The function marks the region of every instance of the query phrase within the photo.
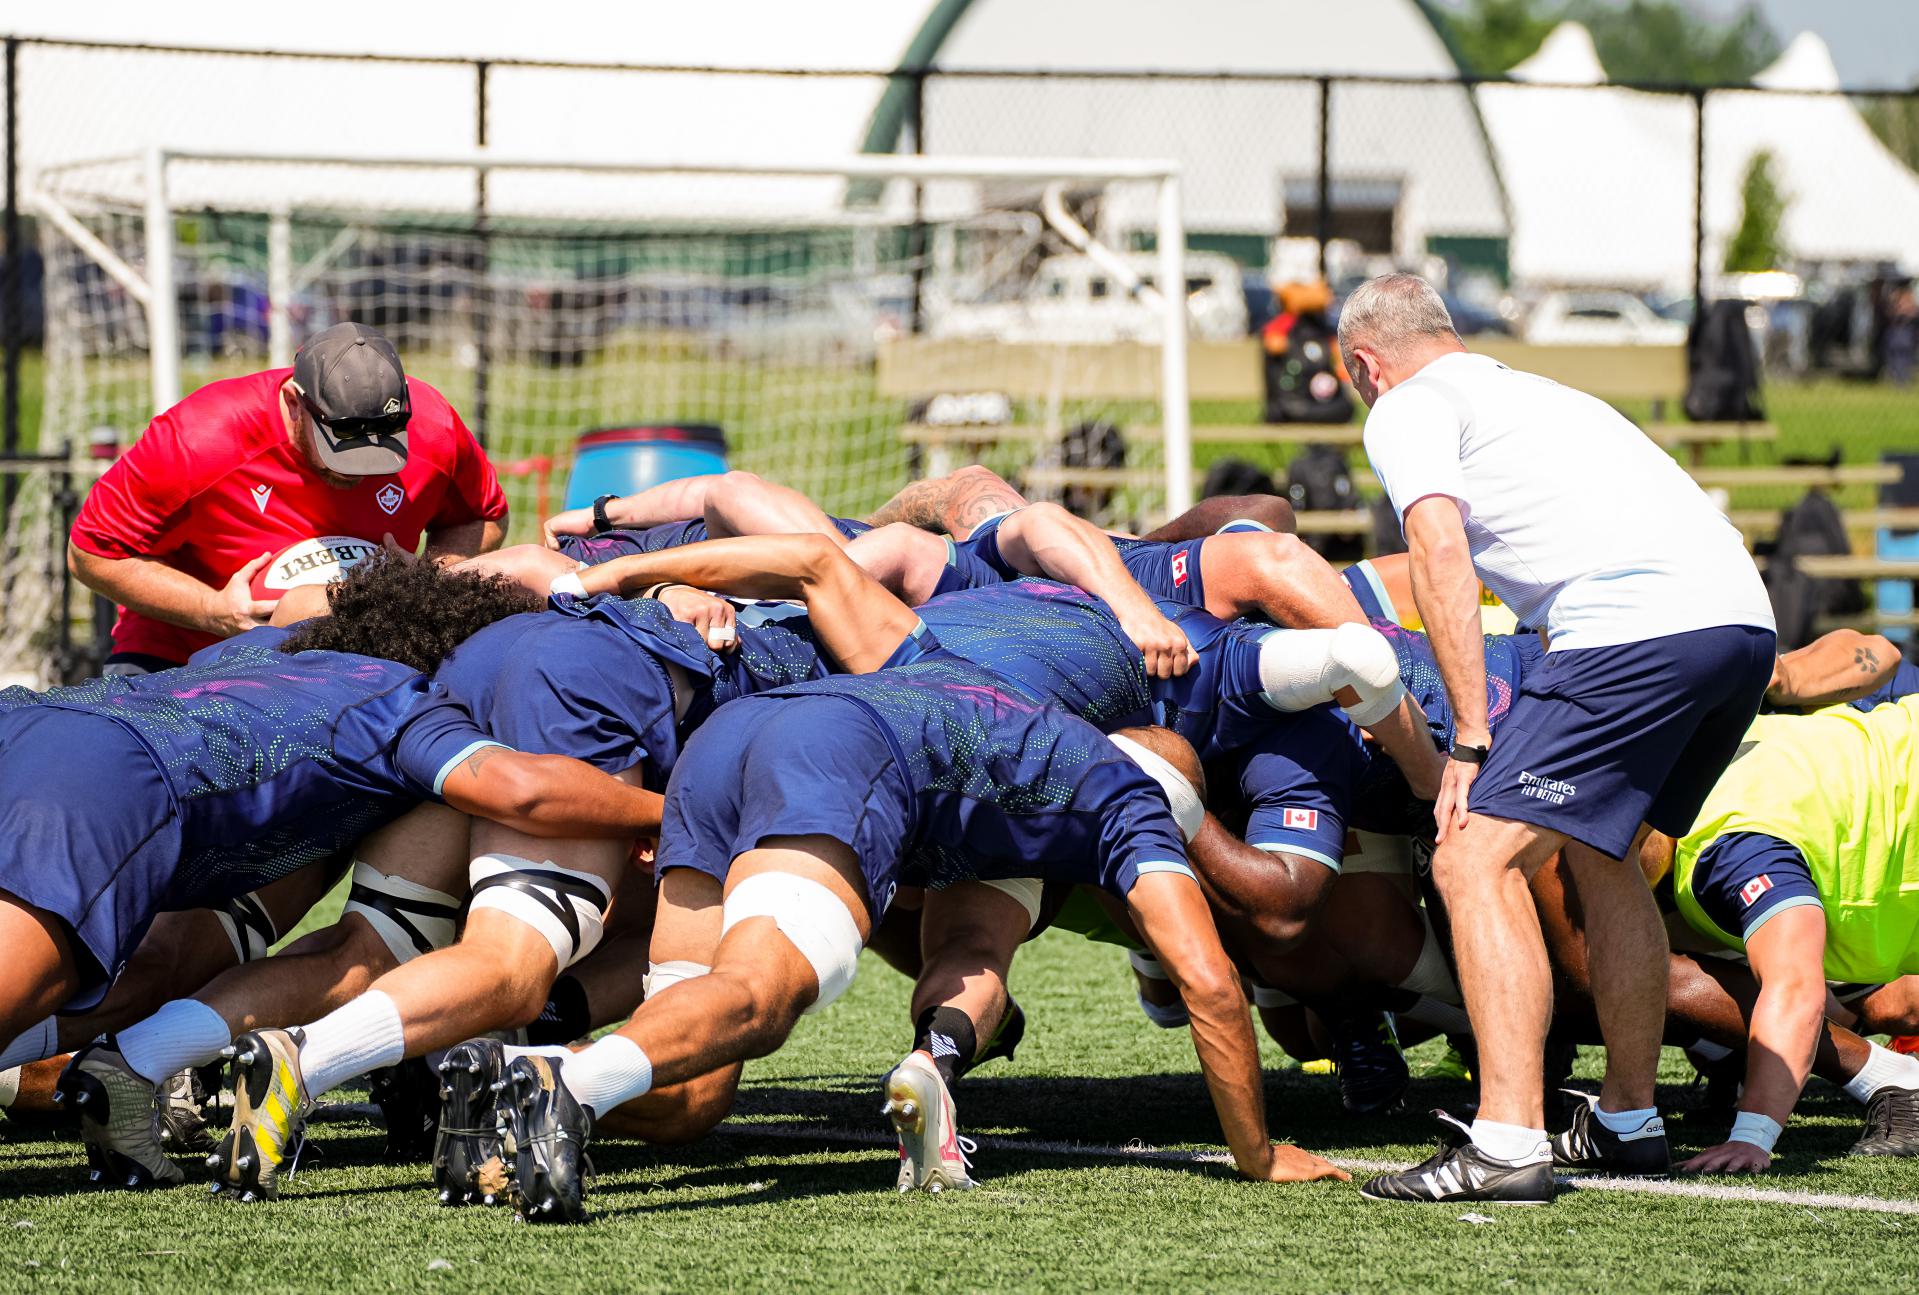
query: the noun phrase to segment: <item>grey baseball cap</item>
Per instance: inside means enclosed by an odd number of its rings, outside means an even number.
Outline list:
[[[353,321],[330,327],[310,337],[295,355],[294,378],[301,391],[301,400],[315,424],[314,448],[325,467],[346,476],[376,476],[399,472],[407,460],[406,428],[410,417],[410,399],[401,362],[391,342],[379,332]]]

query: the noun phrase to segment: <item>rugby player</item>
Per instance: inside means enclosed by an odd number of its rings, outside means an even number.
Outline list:
[[[1762,1172],[1812,1067],[1826,1008],[1829,980],[1876,985],[1919,971],[1919,750],[1919,697],[1863,711],[1841,705],[1806,716],[1762,718],[1747,734],[1748,745],[1715,785],[1691,830],[1679,839],[1672,858],[1674,895],[1690,927],[1720,944],[1743,950],[1760,987],[1751,1015],[1746,1077],[1731,1137],[1682,1166],[1700,1172]],[[1868,1043],[1868,1055],[1844,1086],[1868,1105],[1866,1148],[1895,1126],[1910,1132],[1919,1113],[1919,1061]]]
[[[1436,291],[1414,275],[1388,275],[1359,287],[1340,315],[1340,345],[1356,388],[1372,409],[1365,431],[1367,453],[1407,533],[1415,601],[1444,675],[1457,729],[1436,808],[1439,835],[1433,870],[1452,923],[1453,947],[1479,1053],[1480,1108],[1425,1164],[1369,1181],[1361,1193],[1373,1200],[1547,1202],[1555,1192],[1541,1078],[1551,999],[1550,968],[1528,882],[1550,855],[1563,851],[1589,939],[1591,977],[1607,1043],[1607,1074],[1579,1166],[1665,1174],[1670,1154],[1652,1095],[1666,1002],[1666,932],[1638,870],[1624,865],[1643,830],[1685,831],[1760,704],[1777,655],[1771,606],[1741,537],[1676,463],[1603,402],[1466,352]],[[1524,624],[1543,626],[1551,643],[1545,665],[1529,672],[1499,742],[1486,724],[1479,589],[1482,579]]]
[[[1125,897],[1145,936],[1181,987],[1195,1020],[1195,1043],[1240,1172],[1267,1181],[1344,1176],[1322,1160],[1266,1141],[1257,1058],[1243,998],[1185,858],[1182,837],[1197,796],[1190,752],[1184,774],[1159,757],[1147,769],[1084,722],[1010,693],[998,677],[952,658],[938,656],[872,675],[817,680],[738,701],[717,715],[692,739],[669,788],[660,855],[661,896],[653,943],[651,993],[625,1027],[576,1055],[502,1050],[509,1061],[499,1101],[515,1154],[515,1192],[525,1218],[581,1218],[580,1158],[594,1112],[688,1081],[733,1087],[742,1061],[777,1049],[802,1014],[828,1006],[850,983],[860,948],[900,884],[943,886],[969,879],[1042,875],[1101,885]]]

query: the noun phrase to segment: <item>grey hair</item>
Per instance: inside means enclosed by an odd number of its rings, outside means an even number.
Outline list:
[[[1421,277],[1410,273],[1392,273],[1368,280],[1350,294],[1340,312],[1337,341],[1350,367],[1354,346],[1364,346],[1389,360],[1404,356],[1411,345],[1423,339],[1448,338],[1457,341],[1457,330],[1439,293]]]

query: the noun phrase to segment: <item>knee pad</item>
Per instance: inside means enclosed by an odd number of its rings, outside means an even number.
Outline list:
[[[461,906],[456,897],[404,879],[390,876],[362,860],[355,860],[345,912],[358,914],[381,939],[399,963],[455,943]]]
[[[711,966],[686,960],[671,960],[664,962],[649,962],[649,969],[643,981],[643,992],[645,1000],[650,1000],[671,985],[706,975],[711,971]]]
[[[1349,686],[1359,695],[1356,705],[1341,708],[1354,723],[1365,727],[1386,717],[1398,706],[1406,692],[1399,676],[1397,656],[1384,636],[1369,626],[1349,622],[1334,629],[1276,630],[1261,641],[1259,666],[1265,700],[1278,711],[1295,712],[1334,700],[1336,691]]]
[[[722,938],[739,922],[756,917],[769,917],[815,971],[819,987],[818,997],[805,1011],[809,1015],[823,1010],[840,996],[852,982],[863,943],[853,917],[839,897],[819,882],[789,874],[770,872],[752,875],[735,887],[723,902]]]
[[[254,894],[249,893],[228,901],[215,911],[215,916],[231,942],[239,962],[244,964],[264,957],[278,937],[272,917]]]
[[[1122,735],[1110,735],[1109,740],[1158,783],[1166,793],[1171,811],[1185,841],[1190,844],[1204,823],[1205,807],[1193,783],[1172,764],[1137,741]]]
[[[486,854],[475,859],[470,866],[471,893],[467,905],[468,912],[484,909],[498,910],[535,929],[551,946],[562,971],[585,956],[599,943],[603,933],[605,912],[612,898],[608,884],[592,874],[505,854]]]

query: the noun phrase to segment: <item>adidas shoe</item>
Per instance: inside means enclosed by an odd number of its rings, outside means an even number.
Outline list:
[[[1441,1110],[1432,1113],[1451,1126],[1433,1157],[1407,1170],[1375,1177],[1361,1186],[1361,1196],[1368,1200],[1399,1202],[1483,1202],[1505,1205],[1538,1205],[1552,1202],[1557,1188],[1549,1159],[1520,1164],[1491,1157],[1472,1143],[1469,1128]]]
[[[1399,1046],[1391,1013],[1373,1011],[1345,1017],[1335,1023],[1332,1056],[1343,1105],[1350,1114],[1367,1115],[1391,1113],[1401,1108],[1410,1080],[1409,1068]]]
[[[496,1099],[505,1065],[503,1045],[496,1039],[481,1036],[450,1048],[438,1065],[439,1104],[433,1120],[436,1130],[432,1154],[433,1180],[442,1205],[457,1205],[473,1202],[492,1205],[506,1183]]]
[[[591,1114],[574,1099],[561,1080],[562,1059],[530,1054],[508,1064],[499,1083],[497,1110],[503,1145],[502,1154],[512,1165],[511,1193],[520,1219],[530,1222],[584,1222],[587,1217],[582,1198],[591,1166],[583,1151],[591,1130]]]
[[[214,1173],[213,1194],[230,1193],[243,1203],[277,1198],[281,1168],[297,1158],[307,1116],[314,1105],[305,1090],[298,1056],[305,1039],[302,1030],[268,1029],[245,1033],[228,1049],[233,1061],[234,1110],[229,1132],[206,1161]]]
[[[1664,1177],[1670,1173],[1671,1157],[1663,1119],[1654,1114],[1639,1129],[1623,1134],[1612,1131],[1597,1118],[1597,1096],[1566,1089],[1568,1097],[1574,1101],[1571,1127],[1552,1138],[1553,1162],[1556,1167],[1644,1177]]]
[[[424,1058],[409,1058],[393,1066],[377,1068],[368,1074],[369,1099],[380,1108],[386,1130],[383,1158],[392,1163],[408,1163],[425,1159],[439,1145],[436,1137],[444,1085]]]
[[[88,1046],[73,1057],[57,1080],[56,1095],[64,1105],[78,1112],[89,1168],[88,1182],[95,1186],[135,1188],[184,1182],[184,1174],[165,1154],[162,1147],[163,1125],[156,1099],[156,1085],[131,1069],[112,1040]]]
[[[1852,1146],[1850,1154],[1860,1156],[1905,1157],[1919,1156],[1919,1091],[1888,1085],[1876,1091],[1869,1099],[1863,1136]]]
[[[974,1187],[967,1155],[976,1147],[957,1133],[956,1111],[949,1092],[930,1056],[915,1050],[897,1065],[885,1080],[885,1102],[882,1113],[888,1117],[900,1142],[901,1163],[895,1189],[902,1193],[918,1189],[936,1193],[948,1190],[966,1190]]]

